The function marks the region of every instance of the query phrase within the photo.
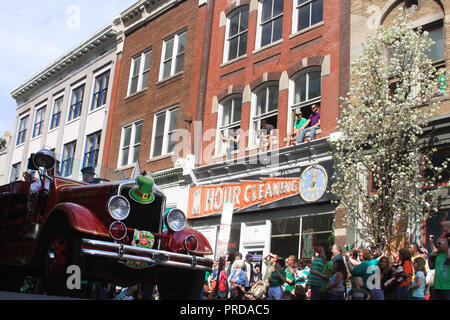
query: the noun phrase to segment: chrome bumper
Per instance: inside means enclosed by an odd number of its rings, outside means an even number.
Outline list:
[[[87,239],[82,239],[82,246],[81,251],[83,255],[107,258],[119,261],[127,262],[128,261],[148,263],[151,266],[161,266],[176,267],[185,269],[205,271],[211,271],[213,262],[211,259],[159,250],[137,247],[111,242]]]

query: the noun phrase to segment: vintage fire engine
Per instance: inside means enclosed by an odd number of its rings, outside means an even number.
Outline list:
[[[212,254],[212,249],[206,238],[199,232],[186,226],[186,215],[180,210],[174,209],[165,214],[165,196],[151,180],[142,176],[126,181],[97,184],[89,184],[55,176],[55,158],[51,151],[42,150],[30,156],[28,167],[40,175],[33,181],[18,181],[0,187],[0,290],[18,290],[27,274],[44,279],[45,290],[50,294],[71,294],[67,284],[71,274],[67,269],[72,266],[79,267],[83,280],[110,282],[123,287],[127,287],[137,283],[148,283],[157,285],[162,299],[198,299],[204,282],[205,272],[211,270],[213,261],[205,257]]]

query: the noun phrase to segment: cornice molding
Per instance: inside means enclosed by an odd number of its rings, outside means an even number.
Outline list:
[[[128,34],[134,31],[147,22],[159,16],[169,10],[173,7],[187,0],[141,0],[123,12],[114,19],[113,26],[119,37],[121,33]]]

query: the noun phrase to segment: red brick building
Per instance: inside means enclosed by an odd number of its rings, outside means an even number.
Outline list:
[[[201,7],[199,17],[205,18],[205,35],[211,29],[211,37],[205,36],[204,48],[210,48],[208,60],[203,60],[201,74],[206,75],[204,103],[201,103],[202,92],[200,88],[195,118],[197,122],[194,143],[196,167],[193,171],[194,186],[190,188],[188,215],[192,225],[208,235],[211,243],[226,240],[219,234],[220,218],[224,212],[224,203],[231,203],[233,210],[228,252],[252,252],[259,256],[270,251],[286,256],[292,254],[306,258],[311,257],[311,247],[318,241],[334,241],[345,243],[345,230],[341,224],[329,191],[333,169],[328,140],[337,127],[339,97],[346,94],[349,85],[350,5],[349,1],[329,0],[237,0],[232,1],[209,1]],[[293,129],[296,112],[301,111],[306,119],[312,114],[312,104],[320,104],[320,129],[314,140],[293,146],[289,146],[289,134]],[[272,150],[267,150],[262,139],[261,125],[265,121],[277,128]],[[235,142],[222,141],[233,131]],[[316,187],[303,187],[304,182],[311,183],[312,174]]]
[[[107,137],[105,148],[103,167],[108,168],[101,174],[111,180],[130,178],[137,162],[141,170],[156,178],[158,184],[172,182],[179,185],[182,169],[174,169],[176,159],[174,155],[176,129],[190,129],[195,96],[191,97],[196,88],[194,60],[197,50],[196,40],[199,8],[197,1],[168,1],[160,0],[146,1],[140,0],[117,17],[114,22],[118,37],[118,44],[116,71]],[[179,206],[179,198],[168,206]],[[158,176],[157,172],[163,172],[162,176]]]
[[[191,225],[204,233],[214,247],[224,237],[218,233],[225,202],[232,203],[232,220],[228,252],[251,252],[259,256],[272,250],[282,255],[292,254],[307,258],[311,257],[313,244],[319,241],[345,241],[345,229],[341,228],[329,190],[334,167],[328,141],[337,124],[339,98],[348,91],[350,4],[342,0],[306,0],[166,1],[138,1],[115,20],[119,40],[116,69],[103,166],[110,169],[102,174],[112,179],[129,178],[136,163],[163,188],[168,198],[168,205],[186,209]],[[300,110],[307,119],[311,114],[313,104],[320,104],[320,127],[314,140],[290,147],[289,134],[293,128],[295,114]],[[272,149],[267,150],[261,135],[261,125],[265,120],[277,129]],[[235,144],[224,143],[222,137],[238,129],[241,133]]]

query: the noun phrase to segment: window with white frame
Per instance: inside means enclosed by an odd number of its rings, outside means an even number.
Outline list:
[[[258,87],[253,94],[251,122],[251,126],[250,145],[259,145],[259,141],[262,131],[262,124],[265,120],[270,125],[276,128],[277,124],[279,87],[278,82],[269,82]]]
[[[297,111],[301,111],[302,115],[307,119],[312,112],[311,108],[313,104],[320,104],[321,98],[321,72],[320,68],[315,68],[300,72],[293,77],[290,82],[290,112],[288,116],[288,120],[293,127],[293,122],[295,118],[294,115]]]
[[[16,145],[20,145],[20,144],[24,143],[26,135],[27,127],[27,126],[29,115],[26,115],[20,119],[19,125],[17,138],[16,143]]]
[[[94,87],[93,98],[91,107],[91,111],[106,104],[109,84],[110,76],[110,70],[108,70],[99,75],[95,77]]]
[[[174,149],[175,145],[175,139],[174,135],[178,127],[178,107],[172,107],[154,115],[152,142],[151,153],[151,158],[171,153]]]
[[[137,162],[139,157],[140,151],[143,121],[141,120],[132,123],[127,125],[122,128],[122,134],[120,150],[119,155],[119,167],[131,165]]]
[[[184,66],[184,59],[186,39],[186,31],[182,31],[175,34],[164,40],[163,44],[162,55],[159,78],[160,81],[170,77],[182,71]]]
[[[257,48],[262,47],[278,40],[282,38],[284,0],[259,0],[258,20],[257,39],[258,39]]]
[[[224,60],[224,62],[229,61],[246,54],[247,44],[248,25],[249,13],[249,6],[244,6],[233,11],[227,18],[226,37]]]
[[[20,163],[13,164],[11,169],[10,182],[13,182],[18,181],[19,177],[19,172],[21,163],[19,162]]]
[[[76,141],[71,141],[73,142],[68,143],[63,146],[63,154],[61,164],[61,170],[60,175],[64,177],[67,177],[72,175],[73,166],[75,157],[76,145]]]
[[[218,134],[217,139],[218,143],[216,149],[218,154],[224,153],[229,145],[229,139],[228,143],[222,138],[227,138],[231,137],[235,138],[239,131],[241,127],[242,98],[241,95],[229,97],[222,102],[219,106],[218,121]],[[237,143],[233,143],[233,149],[236,150],[238,146]]]
[[[148,49],[132,58],[130,73],[129,86],[128,95],[129,95],[147,88],[148,84],[149,76],[150,64],[151,60],[152,50]]]
[[[71,105],[70,103],[68,121],[78,118],[81,114],[85,86],[84,84],[72,90]]]
[[[42,133],[45,115],[45,111],[46,107],[45,106],[36,110],[35,116],[33,129],[33,133],[32,137],[34,138],[41,135]]]
[[[294,0],[295,8],[294,12],[293,25],[293,31],[295,32],[300,31],[322,21],[323,21],[323,0]]]
[[[54,104],[52,112],[51,120],[50,125],[50,130],[59,127],[61,114],[61,109],[63,101],[63,96],[59,97],[54,100]]]
[[[83,168],[86,167],[96,167],[98,162],[98,157],[100,148],[101,132],[102,131],[98,131],[98,132],[88,135],[86,139],[86,143],[83,161]]]

